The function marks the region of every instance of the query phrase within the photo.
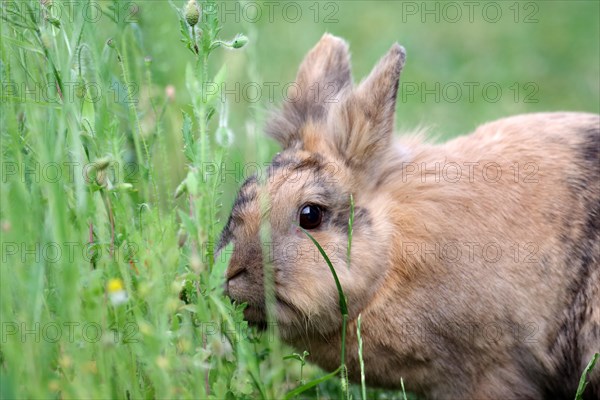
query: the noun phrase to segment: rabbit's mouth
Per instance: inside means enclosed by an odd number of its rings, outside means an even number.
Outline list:
[[[275,299],[275,303],[273,319],[279,325],[287,326],[292,318],[298,315],[300,311],[291,303],[276,293],[273,299]],[[266,309],[264,304],[253,304],[247,301],[247,305],[244,311],[244,316],[250,325],[263,329],[267,327],[267,321],[268,321]]]
[[[264,307],[252,305],[248,304],[244,311],[244,318],[249,324],[249,325],[257,328],[264,331],[267,327],[267,322],[266,315]]]
[[[282,293],[278,290],[280,287],[276,279],[273,288],[273,296],[265,296],[262,281],[262,274],[253,274],[251,270],[241,268],[228,270],[227,277],[224,287],[225,294],[238,303],[246,303],[247,305],[244,311],[244,318],[250,325],[261,329],[265,328],[270,324],[276,324],[283,329],[287,329],[294,325],[296,325],[302,314],[301,310]],[[270,319],[267,316],[267,307],[265,297],[271,298],[273,302],[272,306],[273,314]]]

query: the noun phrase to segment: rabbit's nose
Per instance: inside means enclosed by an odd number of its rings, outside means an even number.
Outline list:
[[[239,275],[247,269],[240,265],[230,265],[227,269],[225,273],[226,277],[227,282],[228,281]]]
[[[240,280],[244,278],[242,276],[247,269],[240,267],[236,268],[228,268],[226,272],[226,280],[224,284],[224,292],[227,296],[232,297],[232,293],[231,292],[232,286],[236,286],[236,281],[239,285]]]

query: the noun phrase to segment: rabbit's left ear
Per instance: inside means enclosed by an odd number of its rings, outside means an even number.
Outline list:
[[[326,32],[317,44],[305,57],[299,68],[295,83],[289,87],[287,99],[281,110],[272,115],[266,126],[266,131],[268,135],[276,139],[284,149],[303,144],[305,126],[315,123],[324,122],[327,118],[328,110],[332,104],[337,103],[344,92],[352,86],[350,67],[350,56],[347,42]]]
[[[362,168],[368,167],[369,161],[378,161],[379,155],[383,155],[391,145],[395,122],[396,99],[399,85],[400,73],[404,65],[406,56],[404,48],[396,43],[374,68],[370,74],[356,89],[353,94],[335,107],[330,116],[329,123],[335,145],[344,158],[352,165]]]

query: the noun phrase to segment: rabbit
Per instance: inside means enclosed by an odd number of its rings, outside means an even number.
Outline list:
[[[238,303],[248,303],[243,316],[253,325],[265,327],[269,308],[284,342],[310,353],[308,359],[330,372],[340,365],[342,319],[338,294],[332,272],[305,232],[310,233],[327,251],[349,304],[345,359],[350,381],[361,382],[356,321],[360,314],[366,385],[384,388],[400,388],[402,378],[406,389],[430,399],[511,399],[574,398],[581,373],[600,345],[600,114],[562,112],[519,115],[483,124],[472,133],[441,144],[427,144],[419,134],[394,138],[396,98],[406,50],[396,43],[361,83],[355,86],[351,78],[349,48],[344,40],[326,33],[302,61],[287,102],[269,118],[265,131],[284,148],[273,159],[264,177],[252,176],[241,186],[216,250],[234,243],[226,273],[225,293]],[[591,371],[584,398],[600,399],[600,368]],[[346,261],[350,210],[354,216],[350,260]],[[270,243],[264,243],[265,232],[270,232]]]

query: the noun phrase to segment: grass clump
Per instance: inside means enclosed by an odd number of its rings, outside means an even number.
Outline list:
[[[183,151],[172,148],[164,126],[171,123],[169,105],[173,93],[161,93],[154,82],[152,60],[137,23],[127,23],[117,11],[128,11],[124,2],[115,1],[98,3],[101,19],[95,22],[78,9],[56,21],[51,12],[70,10],[64,2],[25,1],[7,4],[2,14],[2,48],[0,70],[4,87],[2,101],[2,230],[1,303],[0,384],[3,398],[188,398],[267,397],[275,395],[275,385],[259,377],[262,359],[254,351],[268,340],[248,331],[241,308],[222,296],[221,283],[226,260],[214,260],[219,192],[219,180],[207,173],[209,165],[217,165],[225,153],[225,143],[215,140],[215,131],[228,125],[221,115],[223,108],[202,90],[205,82],[225,80],[225,69],[211,77],[208,62],[211,53],[221,47],[241,48],[247,39],[241,35],[229,42],[216,39],[221,28],[215,14],[190,16],[183,5],[173,4],[172,23],[180,25],[184,43],[192,52],[185,77],[192,104],[182,114]],[[179,190],[180,200],[168,195],[176,177],[166,166],[177,152],[186,156],[187,171]],[[205,1],[202,6],[209,9],[213,2]]]

